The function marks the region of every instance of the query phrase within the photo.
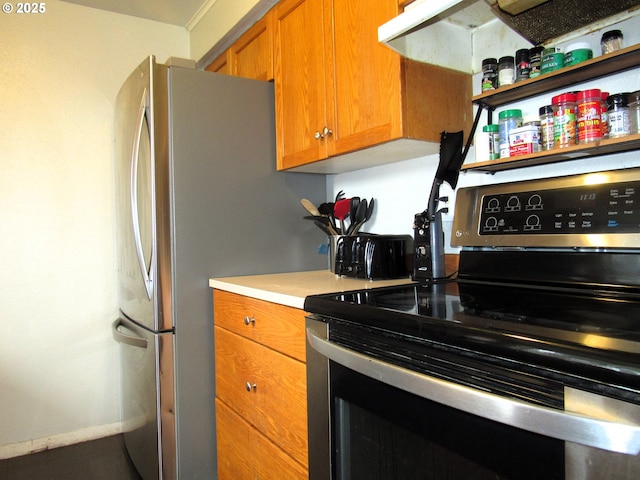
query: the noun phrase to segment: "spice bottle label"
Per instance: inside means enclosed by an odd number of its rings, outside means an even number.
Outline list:
[[[554,116],[554,138],[556,147],[564,147],[577,143],[575,142],[576,136],[576,119],[575,110],[572,108],[558,108]]]
[[[602,134],[601,115],[600,111],[601,107],[601,100],[594,100],[592,101],[586,101],[578,104],[578,143],[587,142],[597,140],[602,138]]]

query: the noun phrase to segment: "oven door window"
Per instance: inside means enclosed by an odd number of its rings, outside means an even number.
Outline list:
[[[331,362],[331,384],[332,412],[333,478],[337,480],[393,480],[422,479],[447,480],[470,479],[476,480],[529,479],[564,479],[564,442],[486,420],[421,398],[374,380]]]

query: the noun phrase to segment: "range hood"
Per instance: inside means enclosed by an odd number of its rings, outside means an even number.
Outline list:
[[[591,25],[597,25],[593,30],[605,27],[604,19],[612,19],[609,24],[633,14],[638,14],[640,0],[617,0],[613,1],[591,0],[417,0],[407,6],[403,13],[378,28],[378,40],[404,55],[407,47],[407,37],[415,33],[430,28],[434,30],[436,38],[446,38],[448,42],[458,42],[458,34],[446,33],[446,24],[471,31],[497,19],[533,45],[543,45],[552,43],[558,38]]]

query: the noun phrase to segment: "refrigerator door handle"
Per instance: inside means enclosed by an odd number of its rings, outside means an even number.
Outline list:
[[[139,216],[138,193],[138,178],[140,162],[140,153],[142,136],[145,129],[145,122],[148,126],[147,111],[147,88],[143,91],[137,119],[131,161],[131,176],[130,189],[132,216],[134,239],[139,265],[144,283],[147,296],[150,301],[152,297],[153,285],[150,270],[151,263],[147,266],[145,260],[140,227]],[[151,131],[148,132],[151,137]]]
[[[146,339],[142,337],[132,335],[128,335],[119,330],[120,325],[127,328],[125,321],[121,318],[117,318],[112,324],[112,334],[115,340],[121,343],[132,346],[147,349],[148,343]]]

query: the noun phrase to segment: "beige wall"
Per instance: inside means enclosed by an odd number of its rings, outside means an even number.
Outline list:
[[[170,56],[189,56],[189,41],[186,29],[52,0],[47,0],[45,14],[0,14],[0,427],[0,458],[113,433],[119,430],[119,376],[117,343],[111,338],[110,325],[117,312],[114,227],[113,168],[113,112],[115,96],[127,75],[151,52],[163,61]]]

